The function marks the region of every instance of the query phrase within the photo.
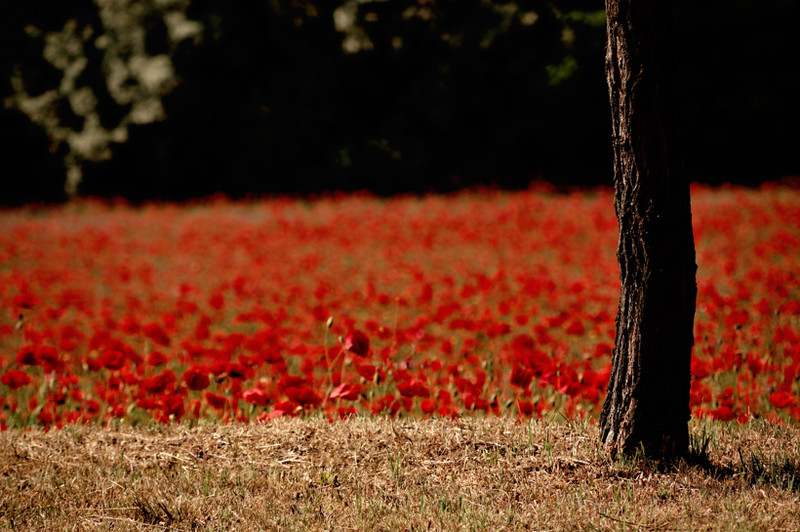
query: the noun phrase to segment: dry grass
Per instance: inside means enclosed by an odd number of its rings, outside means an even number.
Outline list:
[[[662,470],[646,462],[612,461],[597,449],[597,428],[585,424],[519,423],[504,419],[394,421],[380,418],[330,424],[323,420],[282,420],[262,425],[102,429],[75,426],[48,433],[7,431],[0,436],[0,527],[7,529],[74,530],[160,530],[164,529],[243,530],[720,530],[800,530],[800,430],[755,423],[742,426],[697,422],[693,426],[696,460]]]

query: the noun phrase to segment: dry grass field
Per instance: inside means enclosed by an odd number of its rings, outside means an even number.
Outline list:
[[[0,433],[0,528],[26,530],[776,530],[800,531],[800,431],[796,426],[784,427],[755,420],[742,426],[711,421],[692,421],[693,458],[663,469],[645,461],[613,461],[598,448],[596,426],[583,423],[522,422],[501,418],[450,420],[390,420],[382,416],[331,423],[323,419],[279,419],[267,424],[198,426],[175,425],[109,429],[75,426],[45,433],[37,429]]]

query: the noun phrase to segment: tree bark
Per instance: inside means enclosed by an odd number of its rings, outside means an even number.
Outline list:
[[[678,152],[676,115],[672,98],[668,39],[669,13],[665,1],[631,0],[606,0],[607,38],[606,65],[613,129],[615,204],[620,234],[617,254],[620,267],[621,289],[611,376],[600,420],[601,438],[612,455],[642,452],[650,458],[667,459],[686,452],[688,444],[690,369],[696,296],[696,267],[691,215],[689,181]]]

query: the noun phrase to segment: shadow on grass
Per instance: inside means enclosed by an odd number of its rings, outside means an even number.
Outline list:
[[[674,473],[688,468],[701,470],[708,478],[720,481],[737,480],[751,486],[768,486],[800,494],[800,461],[786,449],[775,456],[771,456],[757,448],[736,448],[733,455],[725,454],[731,458],[730,463],[722,463],[720,457],[713,454],[710,449],[715,436],[705,431],[690,435],[689,450],[684,454],[665,461],[652,459],[639,452],[634,456],[617,458],[618,463],[630,472],[646,470],[657,471],[663,474]]]
[[[785,455],[775,458],[770,458],[758,451],[754,450],[745,451],[738,449],[738,463],[727,465],[717,463],[711,456],[709,451],[711,436],[703,434],[699,437],[692,437],[688,453],[680,460],[690,467],[697,467],[713,478],[721,480],[737,478],[751,485],[770,486],[796,493],[800,493],[800,462],[792,457]]]

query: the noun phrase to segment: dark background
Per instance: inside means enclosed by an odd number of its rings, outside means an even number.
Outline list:
[[[358,3],[339,0],[183,0],[167,8],[152,1],[137,1],[146,54],[169,56],[179,83],[161,97],[165,118],[127,126],[127,140],[109,144],[111,158],[76,155],[67,143],[58,140],[9,102],[15,75],[32,97],[61,86],[65,73],[43,58],[45,39],[32,29],[59,31],[72,19],[83,29],[85,65],[75,84],[91,88],[102,127],[110,130],[124,123],[132,104],[115,100],[109,89],[109,60],[95,39],[109,32],[92,1],[49,2],[17,0],[0,6],[0,101],[0,148],[3,162],[0,204],[64,201],[65,175],[70,164],[81,169],[77,194],[138,200],[185,199],[221,192],[233,197],[280,193],[311,194],[334,190],[370,190],[378,194],[443,191],[478,185],[524,188],[537,179],[563,186],[611,184],[610,121],[604,71],[605,32],[602,1],[577,1],[395,0]],[[673,1],[674,50],[686,165],[695,182],[754,184],[800,173],[800,30],[800,1]],[[64,92],[47,110],[63,130],[81,131],[86,121]],[[334,27],[334,10],[346,4],[354,15],[361,49],[353,54],[342,50],[348,33]],[[203,26],[201,34],[177,40],[163,21],[176,9]]]

